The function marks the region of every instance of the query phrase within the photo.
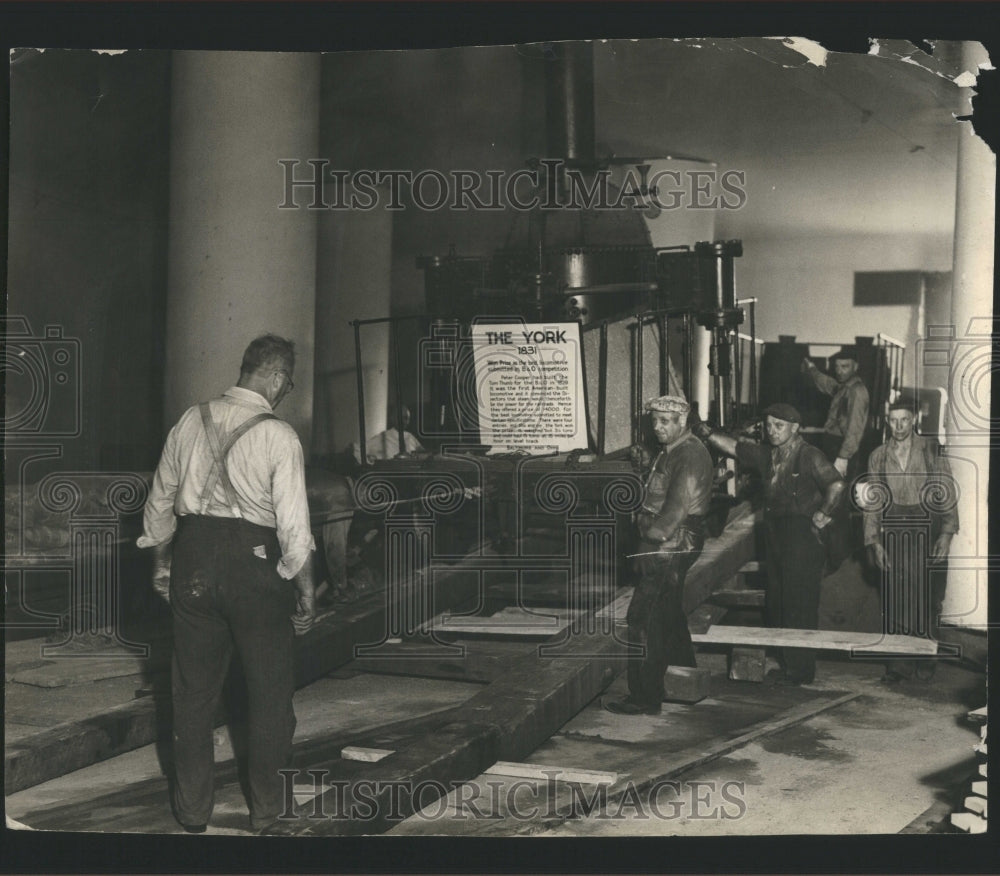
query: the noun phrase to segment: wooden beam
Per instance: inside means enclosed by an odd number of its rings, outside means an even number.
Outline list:
[[[765,603],[765,590],[737,589],[726,589],[713,592],[709,598],[712,603],[728,607],[741,607],[762,608]]]
[[[912,636],[821,630],[811,630],[713,625],[705,634],[693,634],[692,639],[695,643],[706,644],[790,647],[882,654],[931,655],[937,653],[937,641]]]
[[[310,807],[305,807],[296,819],[278,821],[269,829],[277,835],[359,835],[383,832],[460,784],[470,780],[498,761],[516,762],[537,748],[606,687],[624,666],[624,643],[603,631],[571,635],[568,641],[554,644],[550,654],[533,652],[509,664],[508,672],[451,712],[451,721],[398,748],[393,757],[357,769],[361,765],[341,760],[308,765],[329,769],[331,787],[318,804],[328,813],[354,806],[356,793],[375,798],[374,814],[368,819],[309,819]]]
[[[110,709],[104,714],[66,724],[6,744],[4,764],[4,784],[6,795],[150,743],[169,731],[165,711],[155,697],[148,697]],[[378,644],[386,634],[386,592],[379,592],[357,602],[338,607],[308,632],[295,640],[296,687],[301,687],[324,676],[334,669],[353,660],[357,646]],[[437,577],[434,591],[435,605],[442,607],[461,604],[478,596],[478,576],[457,570]],[[226,721],[222,712],[215,719],[216,727]],[[411,598],[405,590],[400,599]]]

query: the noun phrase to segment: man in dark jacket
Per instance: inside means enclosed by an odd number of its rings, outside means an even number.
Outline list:
[[[817,629],[820,586],[827,554],[822,532],[831,522],[845,488],[845,482],[819,449],[805,442],[800,435],[801,415],[793,406],[779,402],[765,409],[764,430],[769,443],[761,444],[714,433],[703,423],[695,429],[704,440],[761,474],[764,487],[764,523],[767,573],[766,612],[769,625],[776,628]],[[815,650],[783,649],[783,669],[776,680],[790,684],[811,684],[815,674]]]
[[[704,541],[704,515],[708,512],[713,478],[712,457],[686,426],[690,405],[682,398],[667,395],[648,401],[645,406],[661,449],[652,466],[647,482],[643,506],[637,518],[640,543],[637,565],[639,579],[627,612],[629,643],[643,648],[643,653],[628,660],[629,697],[604,704],[607,710],[620,714],[658,714],[664,697],[664,676],[668,665],[695,666],[695,655],[683,608],[684,581],[688,570],[700,554]]]
[[[839,474],[849,482],[859,473],[860,461],[858,453],[867,425],[869,409],[869,393],[858,374],[857,352],[851,347],[844,347],[831,358],[833,376],[822,374],[808,358],[803,360],[803,368],[817,389],[832,397],[828,414],[823,430],[823,448]]]

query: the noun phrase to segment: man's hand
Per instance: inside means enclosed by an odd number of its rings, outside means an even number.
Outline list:
[[[942,533],[936,540],[931,551],[931,558],[937,560],[946,558],[950,551],[950,546],[953,535],[952,533]]]
[[[153,568],[152,585],[155,592],[168,603],[170,602],[170,576],[172,552],[172,543],[167,541],[153,547]]]
[[[880,542],[875,542],[869,546],[869,550],[871,561],[875,567],[882,571],[888,568],[888,558],[884,547]]]
[[[291,619],[296,635],[301,635],[306,632],[312,627],[315,616],[315,591],[310,582],[309,588],[305,589],[299,584],[296,595],[296,610]]]
[[[700,419],[692,423],[691,428],[692,433],[703,442],[707,442],[713,432],[712,428],[705,422]]]
[[[168,563],[167,567],[154,566],[152,585],[155,592],[168,603],[170,602],[170,567]]]
[[[841,457],[837,457],[834,462],[833,465],[836,470],[841,477],[846,477],[848,466],[848,459]]]
[[[636,444],[631,446],[629,453],[631,462],[633,466],[639,469],[648,469],[652,461],[652,457],[648,450],[642,445]]]
[[[812,523],[818,530],[822,530],[824,528],[832,521],[832,517],[818,510],[812,515]]]

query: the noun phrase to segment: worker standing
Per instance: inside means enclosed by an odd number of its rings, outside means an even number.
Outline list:
[[[832,397],[827,418],[822,431],[822,449],[846,483],[851,484],[861,472],[862,457],[859,451],[866,432],[870,403],[869,392],[858,374],[858,355],[855,347],[845,346],[831,357],[833,376],[822,373],[807,357],[803,361],[803,370],[818,390]],[[860,547],[860,521],[851,526],[849,503],[843,502],[827,534],[831,568],[835,570]]]
[[[948,556],[953,536],[958,531],[957,494],[949,463],[935,439],[915,434],[916,406],[912,400],[900,399],[890,405],[888,414],[889,440],[873,451],[869,459],[867,482],[877,484],[879,489],[864,488],[859,491],[864,512],[864,540],[873,564],[882,574],[884,630],[887,634],[917,635],[936,639],[947,579]],[[890,661],[882,682],[892,684],[914,677],[927,682],[933,677],[936,663],[933,658],[918,661],[903,659]]]
[[[301,443],[292,427],[272,413],[292,387],[295,359],[293,343],[271,334],[251,341],[243,357],[238,383],[219,398],[188,408],[168,435],[145,508],[143,533],[137,545],[154,549],[154,588],[171,603],[173,620],[172,698],[175,778],[173,800],[175,817],[188,833],[204,832],[213,808],[213,722],[234,647],[241,661],[249,695],[249,809],[252,829],[263,829],[277,818],[284,804],[280,770],[290,765],[294,727],[293,633],[307,629],[315,613],[311,552],[316,548],[310,529]]]
[[[708,443],[761,474],[764,487],[764,521],[767,579],[765,609],[769,625],[776,628],[817,629],[820,588],[827,552],[822,533],[831,523],[845,488],[845,482],[819,449],[805,442],[799,433],[802,416],[792,405],[777,402],[764,410],[764,429],[768,445],[713,432],[707,424],[701,423],[694,427],[695,433]],[[782,654],[783,667],[774,677],[778,682],[795,685],[812,683],[815,675],[815,650],[788,648]]]
[[[651,415],[653,431],[661,447],[648,476],[643,505],[637,519],[640,545],[636,559],[638,579],[627,613],[629,644],[642,648],[642,654],[628,658],[629,696],[623,700],[606,702],[606,710],[627,715],[660,713],[665,692],[663,679],[668,665],[695,666],[695,655],[682,603],[686,574],[701,553],[704,541],[704,516],[709,508],[714,469],[709,453],[687,428],[690,405],[683,398],[667,395],[647,401],[643,408]]]
[[[818,390],[832,397],[827,418],[823,428],[823,449],[841,477],[849,482],[857,475],[860,463],[858,454],[867,424],[869,408],[869,393],[857,372],[859,366],[856,350],[852,347],[844,347],[831,358],[834,377],[822,373],[809,358],[803,359],[803,369]]]

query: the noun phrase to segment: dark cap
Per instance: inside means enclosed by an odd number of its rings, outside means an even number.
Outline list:
[[[849,359],[858,362],[858,355],[856,347],[852,346],[845,346],[830,357],[831,361],[842,359]]]
[[[801,415],[797,409],[791,405],[786,403],[774,403],[766,408],[762,413],[766,416],[771,416],[777,419],[792,423],[801,424],[802,420]]]
[[[905,410],[915,415],[919,411],[920,407],[918,400],[911,396],[901,396],[889,403],[888,410]]]

